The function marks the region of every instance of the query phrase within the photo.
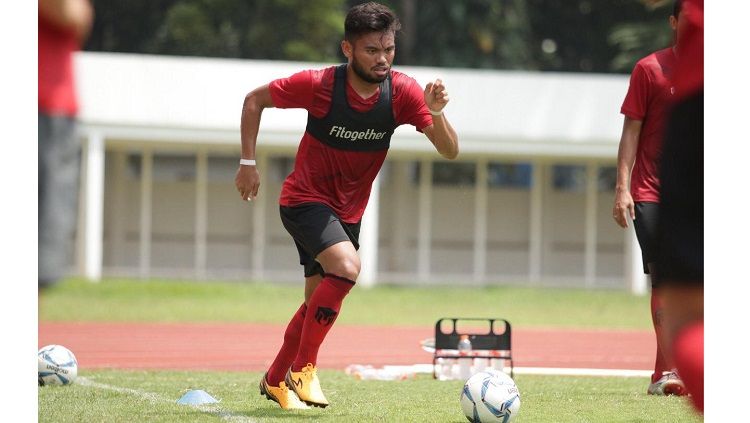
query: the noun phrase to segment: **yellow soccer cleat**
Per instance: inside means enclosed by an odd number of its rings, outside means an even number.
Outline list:
[[[306,404],[299,399],[295,392],[289,389],[284,381],[280,382],[279,386],[275,387],[268,384],[266,380],[265,374],[262,378],[259,386],[261,395],[265,395],[267,399],[277,402],[282,409],[290,410],[295,409],[311,409]]]
[[[325,408],[329,403],[322,391],[319,380],[317,376],[317,369],[313,364],[309,363],[299,372],[292,372],[291,369],[287,372],[286,379],[286,384],[296,393],[300,400],[309,405]]]

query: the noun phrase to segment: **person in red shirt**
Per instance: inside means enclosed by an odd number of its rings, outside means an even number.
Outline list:
[[[613,216],[618,225],[624,228],[628,228],[628,218],[632,219],[643,256],[644,273],[651,275],[651,312],[657,343],[654,371],[647,393],[654,395],[684,395],[685,388],[665,352],[660,289],[653,275],[657,255],[656,236],[660,195],[659,165],[661,156],[663,132],[674,92],[672,80],[676,62],[675,50],[679,47],[676,41],[674,46],[652,53],[637,62],[631,75],[629,88],[621,109],[624,119],[618,154],[616,190],[613,211]],[[681,10],[681,1],[676,1],[669,22],[677,40]]]
[[[360,270],[360,260],[357,254],[360,223],[370,194],[372,184],[384,161],[395,127],[408,123],[425,135],[443,157],[454,160],[458,154],[458,139],[443,111],[449,100],[447,89],[440,79],[430,83],[423,90],[415,80],[391,68],[395,54],[395,34],[400,28],[399,20],[388,7],[371,2],[352,7],[346,15],[344,40],[340,44],[348,63],[319,70],[306,70],[257,88],[245,97],[241,119],[242,156],[235,180],[236,187],[243,201],[257,197],[260,175],[254,161],[261,114],[268,107],[303,108],[308,111],[307,126],[297,152],[294,168],[283,184],[279,202],[282,222],[296,244],[305,275],[305,300],[287,325],[282,346],[270,367],[260,382],[260,392],[286,409],[303,409],[312,406],[326,407],[329,403],[321,389],[316,366],[319,348],[339,313],[343,300],[354,286]]]
[[[40,290],[55,283],[63,276],[67,263],[77,219],[77,207],[78,181],[80,170],[80,144],[76,133],[78,105],[74,83],[73,52],[78,49],[90,30],[93,19],[93,10],[88,0],[39,0],[38,8],[38,286]]]
[[[664,323],[668,352],[680,373],[695,408],[702,413],[704,409],[704,269],[704,223],[703,140],[704,40],[703,35],[704,23],[703,0],[685,0],[682,9],[674,80],[675,94],[666,129],[660,172],[662,187],[657,236],[656,278],[661,290],[664,312]]]

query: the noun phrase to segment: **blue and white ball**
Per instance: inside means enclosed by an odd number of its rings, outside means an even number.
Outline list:
[[[72,352],[63,346],[59,345],[49,345],[42,348],[38,351],[38,380],[39,386],[54,385],[68,385],[74,382],[77,376],[78,366],[77,360]]]
[[[515,383],[506,373],[493,370],[487,370],[475,374],[468,379],[463,388],[460,398],[461,407],[468,420],[473,423],[480,423],[497,422],[508,423],[518,414],[521,403],[519,391]]]

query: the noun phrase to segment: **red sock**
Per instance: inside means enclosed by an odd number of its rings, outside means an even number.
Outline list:
[[[654,369],[651,379],[652,384],[661,378],[664,372],[673,370],[668,364],[664,356],[664,350],[661,346],[662,340],[662,309],[661,302],[658,295],[658,291],[652,289],[650,306],[651,304],[651,309],[652,321],[656,336],[656,355]]]
[[[680,377],[684,383],[695,407],[699,412],[703,413],[704,405],[704,325],[702,319],[701,321],[690,324],[683,328],[676,336],[673,344],[674,358]]]
[[[325,337],[335,321],[339,312],[344,298],[353,287],[355,282],[338,276],[326,273],[324,278],[315,290],[308,303],[309,311],[306,315],[299,347],[297,355],[292,365],[292,371],[299,371],[309,363],[316,364],[318,351]]]
[[[307,307],[304,302],[291,319],[285,331],[283,343],[276,357],[270,367],[267,374],[267,381],[270,386],[279,386],[279,383],[284,380],[287,372],[297,354]]]

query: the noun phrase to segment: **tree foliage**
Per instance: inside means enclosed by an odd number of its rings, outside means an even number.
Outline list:
[[[198,56],[319,61],[331,60],[337,57],[338,43],[343,33],[342,23],[345,15],[344,0],[253,0],[131,0],[127,2],[112,2],[104,0],[94,0],[97,16],[92,35],[86,47],[91,50]]]
[[[669,45],[672,37],[668,22],[671,2],[639,0],[382,0],[399,14],[403,24],[397,47],[397,63],[407,65],[502,69],[593,72],[629,72],[640,57]],[[343,35],[343,21],[347,9],[362,0],[131,0],[124,2],[93,0],[96,11],[96,20],[92,34],[86,46],[86,50],[176,55],[332,62],[342,61],[339,45]]]
[[[531,36],[529,22],[529,16],[525,0],[478,0],[456,1],[403,0],[399,2],[387,2],[398,12],[406,8],[408,3],[415,2],[417,12],[413,20],[403,20],[404,32],[413,25],[414,40],[412,50],[406,52],[407,61],[399,60],[403,57],[400,46],[397,47],[399,62],[412,65],[476,68],[516,69],[535,69],[536,65],[530,53],[529,44]],[[357,0],[349,3],[356,4]]]

